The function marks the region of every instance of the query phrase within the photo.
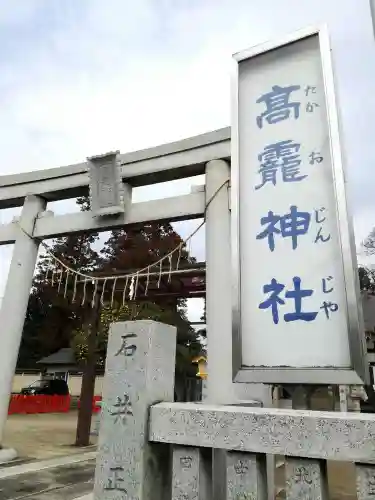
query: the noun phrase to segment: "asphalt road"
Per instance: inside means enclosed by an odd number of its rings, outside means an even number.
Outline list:
[[[91,492],[93,488],[93,484],[95,465],[95,459],[90,461],[77,463],[20,475],[7,478],[0,480],[0,496],[1,500],[71,500]]]

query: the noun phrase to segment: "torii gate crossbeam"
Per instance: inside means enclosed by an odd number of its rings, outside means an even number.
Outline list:
[[[12,384],[35,265],[37,258],[39,241],[47,238],[89,231],[105,231],[126,225],[158,220],[184,220],[206,216],[206,301],[209,363],[208,394],[213,403],[230,403],[239,399],[237,391],[246,389],[246,384],[233,384],[231,356],[232,343],[231,320],[230,219],[229,189],[226,184],[230,173],[230,129],[226,128],[177,142],[142,151],[120,155],[121,167],[120,175],[125,185],[124,213],[104,219],[96,218],[89,212],[60,215],[56,216],[46,210],[47,202],[72,198],[88,193],[89,180],[86,163],[37,172],[0,177],[0,209],[23,205],[21,218],[9,224],[0,225],[0,245],[14,243],[14,249],[0,315],[2,346],[0,353],[0,443],[2,442]],[[206,173],[205,189],[197,187],[191,194],[140,203],[132,203],[131,196],[132,187],[184,178]],[[214,197],[206,208],[207,201]]]

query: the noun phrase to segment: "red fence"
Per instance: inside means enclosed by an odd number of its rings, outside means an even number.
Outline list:
[[[9,407],[8,414],[17,414],[26,413],[30,414],[41,413],[45,413],[68,412],[70,408],[70,404],[71,400],[70,396],[58,396],[36,395],[31,396],[23,395],[12,395]]]
[[[102,400],[102,397],[100,396],[94,396],[93,400],[92,401],[92,412],[94,413],[98,413],[100,410],[100,406],[99,406],[96,404]],[[80,400],[78,400],[78,408],[80,408]]]
[[[97,413],[100,412],[101,408],[101,407],[97,405],[97,403],[102,401],[102,397],[100,396],[94,396],[93,401],[93,413]]]

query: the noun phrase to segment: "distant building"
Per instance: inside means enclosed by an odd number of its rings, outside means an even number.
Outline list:
[[[41,366],[41,368],[45,375],[52,376],[55,378],[59,378],[67,380],[70,373],[79,373],[79,368],[75,359],[74,352],[72,348],[63,348],[58,351],[48,356],[43,358],[36,363]]]

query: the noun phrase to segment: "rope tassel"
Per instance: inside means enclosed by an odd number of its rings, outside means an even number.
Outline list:
[[[74,303],[76,298],[77,285],[77,281],[78,277],[79,276],[75,275],[74,284],[73,295],[72,299],[72,303]]]
[[[95,286],[94,284],[94,289],[91,303],[91,307],[94,308],[95,304],[95,301],[97,293],[98,284],[98,280],[94,280]]]
[[[125,286],[124,287],[122,300],[122,304],[123,308],[125,306],[126,298],[126,293],[128,284],[129,276],[126,276]]]
[[[105,289],[107,281],[107,277],[106,279],[105,277],[102,290],[101,297],[100,301],[103,306],[104,306],[104,297]]]
[[[129,291],[129,299],[134,300],[137,296],[139,281],[140,277],[146,276],[145,296],[149,291],[150,275],[158,275],[157,288],[160,288],[162,275],[167,274],[169,284],[171,281],[171,275],[173,271],[173,255],[178,251],[176,269],[178,272],[183,249],[187,243],[189,246],[188,252],[190,255],[191,249],[191,241],[193,237],[205,224],[204,219],[193,232],[188,237],[185,241],[181,241],[174,249],[155,262],[141,269],[137,270],[134,274],[130,275],[98,277],[83,273],[70,267],[60,258],[54,255],[48,246],[44,242],[40,242],[51,259],[51,264],[54,264],[53,269],[48,265],[45,277],[46,281],[51,270],[51,285],[58,284],[58,293],[60,292],[65,272],[66,276],[64,287],[64,297],[66,297],[68,289],[68,280],[70,275],[74,276],[73,303],[76,299],[78,279],[81,278],[80,283],[83,279],[83,295],[81,305],[84,306],[87,296],[86,284],[89,280],[94,286],[91,302],[91,306],[94,307],[98,289],[98,281],[104,281],[101,295],[101,303],[104,304],[105,289],[107,280],[113,280],[113,287],[111,295],[111,307],[113,307],[116,284],[118,279],[126,279],[122,297],[122,306],[125,305],[129,278],[131,278],[131,288]],[[229,180],[225,180],[217,189],[206,204],[205,210],[205,214],[210,203],[224,187],[229,185]],[[169,262],[169,268],[167,272],[163,272],[162,265],[167,258]],[[32,235],[28,234],[18,223],[20,229],[32,239]],[[158,273],[150,271],[157,268],[158,266]]]
[[[85,278],[84,283],[83,292],[83,296],[81,304],[81,306],[84,306],[86,298],[86,289],[87,281]]]
[[[114,280],[112,289],[111,300],[111,309],[113,308],[114,296],[116,288],[117,281],[117,277],[115,277]]]
[[[68,269],[66,272],[65,284],[64,291],[64,298],[66,298],[67,293],[67,289],[68,285],[69,275],[70,271]]]

